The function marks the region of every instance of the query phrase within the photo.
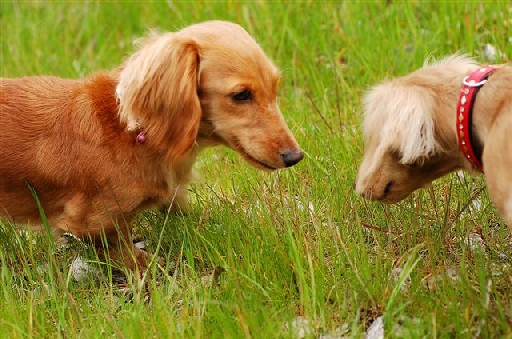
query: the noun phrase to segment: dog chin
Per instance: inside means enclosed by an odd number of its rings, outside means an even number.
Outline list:
[[[387,197],[381,200],[381,202],[385,204],[389,204],[389,205],[398,203],[404,199],[405,199],[405,197],[401,198],[387,198]]]
[[[248,154],[246,152],[245,154],[241,154],[246,161],[252,166],[258,169],[268,172],[272,172],[278,169],[276,168],[271,166],[254,158]]]
[[[252,166],[258,169],[270,172],[274,171],[279,168],[277,167],[272,166],[267,163],[260,160],[255,157],[254,157],[241,146],[239,142],[235,142],[232,144],[228,144],[228,147],[232,148],[234,150],[238,153]]]
[[[412,192],[406,193],[393,192],[395,193],[393,194],[391,194],[382,198],[380,201],[383,203],[388,204],[395,204],[400,202],[412,194]]]

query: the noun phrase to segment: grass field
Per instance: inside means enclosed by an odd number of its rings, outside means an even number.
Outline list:
[[[482,176],[452,175],[437,182],[432,189],[419,191],[394,207],[366,202],[354,193],[353,184],[363,148],[361,133],[361,97],[367,88],[385,78],[402,75],[422,66],[425,59],[458,52],[468,53],[483,61],[483,46],[491,43],[499,52],[495,63],[512,57],[512,5],[506,1],[405,1],[330,1],[220,1],[116,2],[0,1],[0,76],[48,74],[74,78],[117,66],[133,49],[131,41],[153,28],[173,31],[192,23],[212,19],[230,20],[244,25],[281,69],[280,105],[290,127],[308,156],[298,166],[269,175],[253,169],[232,151],[220,148],[204,152],[196,165],[203,178],[189,188],[193,203],[188,215],[170,216],[149,212],[142,214],[135,226],[149,250],[166,259],[171,275],[153,270],[145,282],[147,289],[127,282],[122,290],[107,267],[99,265],[93,251],[77,241],[62,249],[44,233],[25,233],[0,220],[0,337],[158,338],[177,337],[235,338],[312,337],[334,338],[364,336],[373,321],[383,315],[387,337],[453,337],[512,338],[512,234],[491,205]],[[93,267],[77,282],[69,266],[78,254]]]

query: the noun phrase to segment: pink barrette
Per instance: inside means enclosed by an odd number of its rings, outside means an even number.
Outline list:
[[[143,132],[141,132],[137,135],[136,140],[136,141],[139,145],[140,144],[144,143],[145,139],[145,133]]]

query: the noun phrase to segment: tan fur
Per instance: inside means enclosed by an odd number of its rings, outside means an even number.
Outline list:
[[[42,222],[29,186],[34,188],[55,235],[67,232],[88,240],[100,248],[103,235],[108,240],[110,257],[133,269],[145,269],[149,256],[131,245],[130,223],[140,210],[174,203],[185,204],[187,187],[197,153],[205,147],[223,144],[236,150],[253,166],[267,170],[282,168],[300,161],[302,154],[277,105],[276,90],[279,71],[244,29],[237,25],[225,22],[214,21],[191,26],[175,33],[154,34],[142,42],[140,48],[116,70],[94,74],[83,80],[68,80],[47,76],[0,80],[0,213],[16,223],[40,227]],[[235,102],[232,96],[243,89],[250,89],[253,95],[249,102]],[[293,163],[284,163],[283,156],[287,151],[295,156]],[[141,130],[146,135],[145,143],[136,143],[136,137]]]
[[[461,168],[470,169],[470,165],[459,150],[456,135],[455,123],[456,116],[455,111],[463,78],[479,67],[472,59],[459,56],[452,56],[441,61],[424,67],[408,75],[378,85],[369,91],[365,99],[365,119],[364,123],[365,145],[364,158],[360,167],[356,184],[356,191],[367,199],[395,203],[405,198],[418,188],[430,184],[434,179]],[[512,226],[512,142],[510,138],[512,131],[512,68],[502,65],[489,79],[477,95],[473,113],[473,130],[483,145],[482,161],[490,195],[508,224]]]

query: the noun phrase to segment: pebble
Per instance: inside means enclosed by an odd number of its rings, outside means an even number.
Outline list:
[[[373,323],[369,327],[365,337],[367,339],[383,339],[384,337],[384,327],[383,316],[379,316],[379,317],[375,319]]]
[[[466,239],[465,240],[466,244],[474,251],[484,251],[485,247],[485,243],[483,238],[482,237],[479,233],[470,233]]]
[[[83,260],[80,256],[77,256],[73,261],[70,266],[71,274],[75,281],[80,282],[87,278],[91,272],[91,268],[89,264],[84,261]]]
[[[307,319],[302,316],[297,316],[299,317],[294,318],[291,323],[291,331],[294,338],[297,338],[302,339],[313,334],[314,330],[311,324]],[[286,324],[285,327],[288,331],[288,324]]]

